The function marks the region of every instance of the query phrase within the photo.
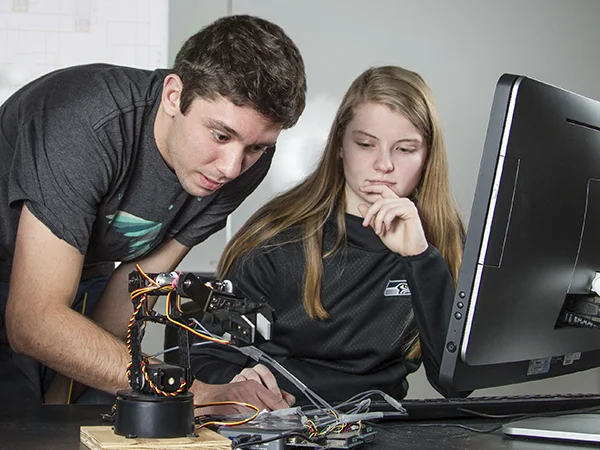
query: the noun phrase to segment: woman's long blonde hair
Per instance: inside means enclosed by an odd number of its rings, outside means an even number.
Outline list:
[[[272,238],[292,226],[301,226],[303,231],[298,240],[302,240],[306,257],[303,302],[307,314],[313,319],[326,319],[328,315],[321,302],[321,288],[323,273],[323,259],[340,248],[345,241],[346,236],[345,219],[345,180],[340,152],[344,133],[358,106],[367,102],[382,104],[403,115],[421,132],[428,146],[428,155],[421,182],[412,197],[416,204],[428,242],[438,249],[445,260],[456,285],[461,264],[465,229],[451,192],[446,152],[439,118],[432,93],[420,75],[397,66],[383,66],[368,69],[355,79],[346,93],[337,112],[329,134],[324,152],[316,168],[303,182],[271,200],[252,215],[233,237],[224,250],[217,269],[219,278],[225,276],[234,261],[248,254],[254,249],[267,247]],[[334,247],[323,256],[323,226],[332,216],[336,216],[338,235]],[[421,354],[416,334],[407,349],[407,357],[416,358]]]

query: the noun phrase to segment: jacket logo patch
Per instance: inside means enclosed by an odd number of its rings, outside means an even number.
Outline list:
[[[384,292],[384,296],[410,296],[411,294],[408,284],[406,280],[389,280]]]

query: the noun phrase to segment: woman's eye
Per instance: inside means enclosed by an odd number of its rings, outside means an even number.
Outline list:
[[[370,143],[361,142],[357,142],[357,145],[362,148],[368,148],[372,147]]]

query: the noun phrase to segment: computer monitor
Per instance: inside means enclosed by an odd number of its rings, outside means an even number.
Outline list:
[[[462,264],[455,296],[440,373],[440,384],[459,390],[468,390],[530,381],[567,374],[600,366],[600,329],[561,325],[565,304],[573,301],[594,304],[592,286],[596,273],[600,273],[600,102],[524,76],[505,74],[500,78],[496,87],[467,233]]]

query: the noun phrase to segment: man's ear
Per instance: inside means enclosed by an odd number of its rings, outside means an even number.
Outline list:
[[[165,79],[163,83],[163,89],[161,102],[165,111],[169,116],[174,117],[180,110],[180,102],[183,85],[182,81],[178,75],[171,73]]]

